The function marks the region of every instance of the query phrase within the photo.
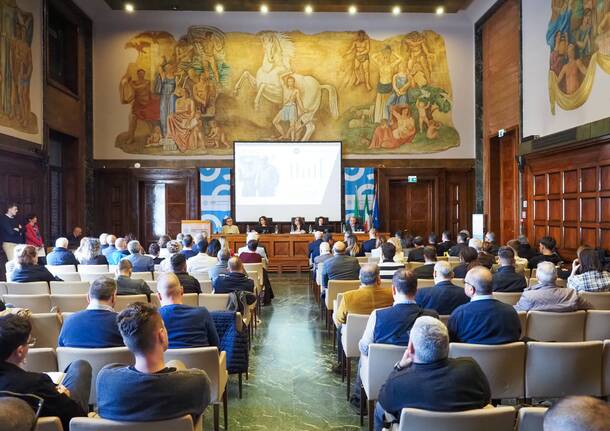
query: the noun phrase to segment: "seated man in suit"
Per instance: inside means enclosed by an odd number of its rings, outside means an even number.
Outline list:
[[[466,274],[471,267],[478,266],[476,262],[478,257],[478,252],[474,248],[466,246],[467,247],[462,248],[459,255],[460,260],[460,264],[453,268],[454,273],[454,277],[462,279],[465,278]]]
[[[399,262],[395,262],[394,259],[396,252],[396,246],[390,242],[386,242],[381,245],[382,261],[378,266],[380,271],[380,275],[381,279],[386,280],[391,280],[393,277],[396,271],[406,268],[404,264]]]
[[[499,258],[499,262],[500,266],[497,271],[493,275],[493,292],[522,292],[527,286],[527,281],[523,273],[516,272],[515,263],[515,254],[512,248],[504,246],[498,249],[497,254]]]
[[[333,257],[332,253],[331,255],[330,244],[327,242],[321,242],[319,248],[321,253],[314,259],[313,264],[312,273],[313,271],[313,279],[317,281],[317,274],[320,269],[319,265],[325,262]]]
[[[185,293],[202,293],[200,284],[199,280],[192,276],[187,272],[187,263],[186,256],[181,253],[175,253],[170,259],[172,270],[178,279]]]
[[[149,299],[152,292],[149,286],[144,280],[131,278],[133,268],[131,262],[127,259],[122,259],[117,266],[116,272],[117,276],[116,280],[117,286],[117,295],[129,295],[146,294]]]
[[[394,366],[394,370],[380,390],[375,410],[375,431],[381,431],[384,422],[398,422],[403,407],[443,412],[455,412],[482,408],[491,401],[491,392],[488,380],[478,364],[471,358],[449,358],[449,337],[447,329],[439,320],[429,316],[422,316],[416,320],[411,330],[409,344],[402,359]]]
[[[104,277],[97,279],[91,284],[87,298],[88,302],[87,309],[74,313],[66,318],[62,326],[58,341],[59,347],[94,348],[120,347],[124,344],[116,322],[117,314],[114,309],[117,291],[117,286],[115,280]]]
[[[127,248],[130,254],[127,258],[132,264],[133,272],[154,272],[154,260],[152,257],[141,254],[142,252],[142,248],[139,242],[135,240],[133,240],[128,243]]]
[[[369,235],[369,239],[365,241],[362,242],[362,250],[365,254],[367,253],[371,253],[371,252],[375,247],[376,249],[377,237],[377,232],[375,228],[371,228],[368,233]]]
[[[108,234],[106,238],[106,243],[107,247],[106,248],[102,248],[101,253],[108,259],[109,256],[116,251],[115,243],[117,239],[115,235],[109,234]]]
[[[478,264],[487,268],[491,270],[495,262],[495,257],[488,253],[483,250],[483,242],[479,239],[473,238],[469,240],[469,247],[473,248],[478,252],[477,260]]]
[[[485,234],[484,241],[484,247],[488,253],[494,256],[497,256],[500,247],[496,244],[496,236],[494,232],[488,232]]]
[[[164,363],[164,353],[168,348],[168,335],[161,316],[153,305],[138,302],[130,305],[118,315],[117,322],[125,344],[135,356],[135,364],[128,366],[117,364],[109,364],[99,372],[97,380],[97,393],[98,413],[102,418],[119,421],[159,421],[177,418],[189,414],[196,421],[210,403],[210,380],[204,371],[193,369],[186,370],[183,365],[177,361],[174,367]]]
[[[119,262],[130,255],[130,253],[127,249],[127,242],[125,238],[116,238],[115,244],[116,250],[107,257],[108,264],[113,265],[118,265]]]
[[[73,249],[75,249],[80,246],[80,242],[83,237],[83,232],[81,227],[77,226],[75,226],[71,234],[67,235],[66,239],[67,238],[69,242],[69,247]]]
[[[424,262],[424,254],[423,256],[424,248],[424,241],[422,236],[416,236],[413,240],[414,249],[409,250],[407,262]]]
[[[441,243],[437,245],[436,249],[437,253],[437,256],[444,256],[455,244],[451,239],[451,235],[450,231],[446,230],[442,232],[442,241]]]
[[[215,279],[221,274],[228,274],[229,270],[228,269],[228,262],[231,257],[229,250],[223,248],[218,252],[217,257],[217,263],[213,266],[208,269],[209,275],[213,285]]]
[[[447,325],[452,342],[496,345],[519,341],[521,330],[520,321],[517,313],[513,307],[497,300],[492,297],[492,274],[486,267],[476,266],[467,273],[465,280],[465,292],[472,300],[468,303],[460,306],[453,311]]]
[[[180,252],[182,254],[188,259],[197,255],[198,251],[193,250],[194,242],[193,237],[189,234],[185,234],[182,240],[182,248]]]
[[[192,307],[183,304],[184,291],[176,275],[171,273],[165,273],[160,276],[157,286],[159,299],[161,303],[159,311],[167,330],[170,349],[219,346],[219,338],[211,315],[205,307]]]
[[[565,312],[570,312],[578,310],[591,308],[591,306],[580,298],[575,290],[564,287],[556,286],[557,272],[555,265],[551,262],[542,262],[538,264],[536,274],[538,280],[538,284],[525,289],[517,304],[514,306],[517,311],[532,311]]]
[[[459,256],[462,249],[468,247],[468,237],[466,233],[462,232],[460,232],[457,236],[457,243],[449,249],[448,254],[449,256],[453,256],[455,257]]]
[[[46,259],[47,265],[57,266],[62,265],[78,265],[78,261],[74,255],[68,248],[68,240],[63,237],[59,237],[55,243],[55,247],[52,252],[48,254]]]
[[[357,217],[353,216],[350,216],[346,224],[345,225],[345,232],[348,233],[362,232],[363,228],[360,223]]]
[[[416,300],[419,305],[423,308],[436,310],[441,315],[449,315],[458,307],[469,302],[469,298],[466,295],[463,288],[452,283],[453,273],[451,264],[446,261],[439,261],[434,266],[434,275],[435,285],[434,287],[418,289]]]
[[[323,242],[322,239],[323,232],[318,230],[314,231],[314,241],[308,244],[308,257],[312,263],[314,261],[316,257],[320,255],[320,244]]]
[[[547,411],[544,417],[543,423],[544,431],[605,431],[610,429],[610,407],[607,402],[592,397],[584,396],[570,396],[560,400],[552,405]]]
[[[346,248],[345,243],[341,241],[337,241],[333,246],[333,257],[325,261],[321,275],[323,292],[322,296],[325,296],[325,289],[327,289],[329,280],[355,280],[359,278],[360,270],[360,266],[357,258],[346,255]]]
[[[417,279],[434,279],[434,267],[436,263],[437,259],[437,253],[435,248],[431,246],[426,246],[423,251],[424,259],[425,264],[414,269],[414,273]]]
[[[248,278],[241,261],[238,257],[233,257],[228,260],[228,269],[230,271],[226,274],[219,274],[212,284],[214,293],[219,294],[224,294],[236,291],[246,291],[252,293],[254,292],[254,281]]]
[[[65,375],[61,385],[55,385],[49,376],[43,373],[25,371],[23,367],[26,362],[30,346],[33,342],[31,335],[32,327],[28,318],[18,314],[8,314],[0,318],[0,391],[8,391],[23,394],[31,394],[41,397],[44,401],[41,412],[41,416],[55,416],[59,417],[65,430],[69,430],[69,423],[72,418],[87,416],[92,374],[92,369],[88,362],[80,360],[71,363],[64,371]]]

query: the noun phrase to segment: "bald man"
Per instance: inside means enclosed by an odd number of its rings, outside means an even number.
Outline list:
[[[228,260],[227,270],[228,268],[228,273],[224,274],[219,274],[217,278],[213,281],[213,290],[215,294],[224,294],[239,291],[244,291],[252,293],[254,292],[254,284],[253,280],[249,279],[244,269],[243,264],[239,258],[240,257],[233,257]]]
[[[159,312],[167,329],[170,349],[219,346],[219,338],[212,318],[206,307],[192,307],[183,304],[183,289],[177,276],[173,273],[162,273],[157,284],[158,295],[161,305]]]
[[[0,398],[0,421],[3,431],[28,431],[32,429],[35,424],[35,413],[28,403],[21,399],[13,397]]]
[[[602,401],[591,397],[581,396],[571,396],[563,399],[554,404],[545,414],[543,427],[545,431],[605,431],[610,429],[610,406],[606,403]]]
[[[322,281],[322,288],[326,290],[329,280],[359,280],[360,266],[357,258],[352,256],[346,255],[346,247],[345,243],[341,241],[336,241],[333,246],[333,257],[325,261],[321,275]]]
[[[452,342],[495,345],[519,341],[521,332],[520,321],[517,313],[511,305],[500,302],[492,297],[493,278],[490,270],[481,266],[476,266],[467,273],[465,279],[465,293],[470,298],[470,302],[456,308],[451,315],[447,325]]]
[[[115,244],[116,250],[111,254],[106,256],[109,264],[114,265],[118,265],[121,260],[129,256],[130,254],[126,247],[128,243],[125,238],[117,238]]]
[[[115,243],[117,239],[115,235],[109,234],[108,234],[106,238],[106,241],[107,247],[102,249],[102,254],[108,258],[109,256],[110,255],[116,251]]]

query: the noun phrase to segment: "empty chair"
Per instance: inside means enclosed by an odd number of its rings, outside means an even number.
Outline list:
[[[99,278],[103,277],[110,278],[114,279],[115,278],[113,273],[105,272],[103,273],[80,273],[80,277],[82,281],[87,281],[91,283],[92,282]]]
[[[199,271],[195,272],[192,272],[188,274],[190,275],[197,279],[200,283],[204,281],[209,281],[211,280],[208,271]]]
[[[180,418],[165,421],[145,422],[120,422],[97,418],[72,418],[70,425],[70,431],[101,431],[99,430],[109,431],[113,430],[120,431],[141,431],[144,429],[147,431],[195,431],[192,419],[189,414]]]
[[[544,416],[548,408],[540,407],[523,407],[519,409],[518,418],[518,424],[517,431],[543,431],[543,424]]]
[[[86,308],[88,304],[87,298],[87,294],[52,294],[50,298],[51,298],[51,303],[53,307],[56,307],[56,311],[61,312],[74,312],[82,310]]]
[[[58,338],[61,328],[61,317],[56,313],[42,313],[40,314],[32,314],[30,320],[32,327],[31,336],[36,339],[34,346],[38,348],[57,348]]]
[[[59,275],[58,277],[60,278],[65,282],[77,282],[81,281],[81,276],[78,272],[75,272],[71,273],[64,273]]]
[[[56,353],[54,348],[30,348],[28,352],[26,363],[24,365],[24,370],[32,372],[57,372],[58,370]]]
[[[602,341],[589,341],[585,342],[531,342],[527,344],[525,379],[525,398],[557,398],[572,395],[588,395],[597,397],[601,396],[602,388]]]
[[[117,295],[114,307],[115,311],[119,312],[125,309],[130,304],[137,302],[142,302],[147,303],[149,298],[144,294],[140,294],[136,295]]]
[[[40,295],[49,294],[49,284],[45,281],[38,282],[16,283],[10,282],[6,284],[7,294],[22,295]]]
[[[365,256],[361,257],[357,257],[358,262],[361,264],[362,264],[368,263],[369,258],[368,256]]]
[[[347,398],[349,401],[351,384],[351,364],[353,358],[359,358],[360,356],[359,342],[363,335],[370,315],[353,314],[351,313],[347,315],[346,323],[342,328],[342,340],[343,354],[346,360],[347,392]]]
[[[33,313],[49,313],[51,309],[51,300],[50,295],[7,295],[9,294],[3,296],[3,300],[7,306],[10,305],[16,308],[22,308],[29,309]]]
[[[480,345],[460,343],[451,343],[449,355],[454,358],[461,357],[471,357],[478,363],[489,381],[492,399],[518,399],[524,397],[524,383],[523,378],[525,371],[525,357],[526,347],[524,342],[516,342],[502,345]]]
[[[521,297],[521,292],[493,292],[493,298],[504,303],[511,305],[516,305]]]
[[[56,276],[60,274],[77,272],[77,267],[74,265],[46,265],[46,267],[52,274]]]
[[[210,311],[226,311],[229,299],[229,294],[200,294],[198,297],[198,304],[202,307],[206,307]]]
[[[603,343],[603,353],[602,362],[603,374],[602,391],[602,395],[607,397],[610,396],[610,340],[605,340]]]
[[[71,282],[61,282],[52,281],[50,284],[50,288],[51,294],[88,294],[90,283],[81,281]]]
[[[200,284],[202,293],[212,294],[212,284],[211,280],[207,280],[205,281],[200,281]]]
[[[51,417],[39,417],[36,423],[35,431],[64,431],[61,421],[58,417],[55,416]]]
[[[358,289],[360,285],[360,280],[329,280],[325,299],[325,303],[327,310],[332,311],[333,309],[333,302],[336,298],[338,293],[343,293],[352,290]]]
[[[93,274],[108,273],[109,271],[108,265],[79,265],[78,268],[78,272],[82,274]]]
[[[263,276],[263,263],[244,263],[244,269],[247,271],[256,271],[258,275],[259,281],[261,285],[264,283]]]
[[[586,311],[580,310],[579,311],[562,313],[537,311],[531,311],[527,314],[526,329],[527,337],[537,341],[547,341],[576,342],[584,340],[584,335],[586,315]]]
[[[610,339],[610,310],[588,310],[587,312],[585,328],[585,341],[599,340],[601,341]]]
[[[513,431],[515,420],[515,408],[511,406],[504,406],[493,408],[485,408],[460,412],[437,412],[408,408],[403,409],[400,418],[399,431],[489,431]]]
[[[96,381],[99,371],[105,366],[109,364],[116,363],[128,365],[133,365],[135,361],[132,353],[125,347],[101,348],[79,348],[57,347],[57,353],[58,369],[63,370],[71,363],[77,360],[86,360],[92,366],[92,382],[89,403],[94,405],[96,398]]]
[[[146,281],[153,281],[153,276],[151,272],[133,272],[131,276],[132,279],[138,279]]]
[[[579,292],[579,296],[584,300],[591,304],[594,309],[601,310],[610,310],[610,292],[587,292],[581,291],[583,292]]]

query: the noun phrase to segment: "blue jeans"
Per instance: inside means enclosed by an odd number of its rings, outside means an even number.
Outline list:
[[[375,407],[374,418],[374,430],[377,431],[382,431],[384,421],[385,417],[384,418],[385,411],[384,409],[379,402],[377,402]],[[371,412],[368,413],[371,414]]]
[[[79,404],[83,411],[88,412],[89,410],[89,399],[92,380],[92,370],[91,365],[86,361],[80,359],[69,364],[64,371],[65,375],[62,383],[70,392],[70,398]]]

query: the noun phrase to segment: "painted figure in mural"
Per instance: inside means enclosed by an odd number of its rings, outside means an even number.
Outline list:
[[[162,134],[161,127],[159,126],[155,126],[153,130],[153,133],[148,136],[147,139],[145,147],[150,147],[161,146],[162,144],[161,140],[162,140],[163,135]]]
[[[410,108],[409,106],[406,106],[401,109],[393,109],[392,114],[396,121],[396,128],[393,130],[392,135],[395,140],[405,141],[411,138],[412,139],[416,132],[415,121],[411,115]]]
[[[412,86],[409,79],[406,62],[403,61],[399,70],[392,78],[392,85],[393,91],[386,103],[386,117],[390,120],[392,107],[396,105],[406,105],[408,101],[407,96],[407,92]]]
[[[201,39],[197,40],[194,45],[197,52],[203,68],[211,71],[213,77],[216,82],[220,82],[220,77],[216,59],[218,54],[221,53],[223,48],[221,43],[217,40],[211,31],[206,31]]]
[[[596,39],[596,43],[598,47],[600,53],[604,55],[610,55],[610,10],[608,10],[601,20],[598,26],[597,31],[598,35]]]
[[[230,148],[230,145],[227,139],[226,135],[224,131],[221,127],[216,120],[211,120],[209,126],[210,124],[209,134],[208,132],[207,139],[209,143],[211,143],[214,148],[220,148],[221,145],[226,148]]]
[[[195,100],[196,108],[202,115],[214,115],[215,102],[217,93],[215,84],[210,79],[209,71],[205,69],[199,76],[199,81],[192,87],[194,102]]]
[[[438,132],[440,128],[443,124],[435,120],[431,120],[427,129],[426,134],[427,139],[432,140],[436,140],[438,137]]]
[[[357,32],[356,37],[352,44],[344,56],[348,57],[353,55],[354,57],[350,80],[350,85],[355,87],[364,84],[367,90],[371,91],[370,78],[370,63],[369,59],[370,51],[370,40],[365,31],[361,30]]]
[[[304,112],[304,109],[299,89],[296,86],[295,78],[289,73],[288,73],[281,76],[283,93],[283,103],[282,107],[272,122],[280,134],[279,139],[289,139],[292,141],[296,141],[297,121]],[[285,132],[281,124],[283,122],[289,122],[289,128]]]
[[[26,125],[30,110],[29,91],[32,72],[32,55],[30,47],[25,40],[25,28],[18,24],[16,28],[15,38],[11,42],[11,70],[13,78],[13,87],[11,93],[11,104],[13,108],[12,113],[23,127]]]
[[[181,38],[176,45],[174,51],[175,56],[178,66],[178,74],[182,76],[190,69],[193,61],[193,55],[194,47],[188,43],[188,42],[185,38]]]
[[[557,32],[571,34],[571,23],[573,11],[572,8],[573,4],[573,0],[553,0],[552,4],[553,14],[556,18],[549,23],[546,36],[547,44],[551,47],[551,51],[555,48],[554,44],[556,39],[555,38]]]
[[[145,75],[146,73],[144,69],[138,69],[136,73],[138,78],[134,81],[130,75],[126,74],[122,79],[120,83],[121,103],[132,105],[132,110],[129,121],[128,137],[126,143],[129,144],[134,143],[136,130],[139,120],[149,123],[159,121],[160,115],[160,106],[159,99],[152,94],[150,80],[146,79]]]
[[[430,121],[428,117],[427,110],[431,107],[430,102],[427,102],[420,98],[416,102],[416,108],[418,112],[419,131],[423,133],[425,129],[424,126],[427,128],[430,124]]]
[[[582,75],[586,75],[587,71],[581,59],[576,59],[575,48],[574,44],[570,44],[567,51],[568,55],[568,62],[563,67],[558,77],[558,83],[560,86],[565,78],[565,94],[572,94],[578,90],[582,80]]]
[[[189,97],[184,88],[178,87],[175,92],[176,98],[175,112],[169,115],[167,122],[168,137],[172,139],[181,152],[185,152],[188,150],[193,150],[199,148],[199,143],[202,142],[200,128],[200,122],[197,117],[194,101]]]
[[[419,32],[410,32],[402,41],[403,51],[407,53],[406,56],[408,69],[415,83],[419,86],[424,86],[432,80],[431,73],[431,65],[435,60],[435,55],[431,53],[426,45],[426,40],[423,34]]]
[[[154,86],[155,90],[155,94],[159,95],[160,99],[160,123],[163,136],[167,136],[167,119],[170,114],[174,112],[175,98],[174,94],[176,87],[176,81],[175,66],[167,61],[165,57],[163,57],[164,62],[159,68],[159,72],[156,77]]]
[[[372,60],[378,66],[379,80],[376,87],[377,93],[375,102],[374,119],[374,123],[379,123],[383,120],[388,119],[386,109],[385,109],[387,101],[391,94],[393,89],[392,82],[396,67],[401,63],[402,57],[393,52],[390,46],[386,45],[383,50],[372,55]]]
[[[187,75],[181,85],[186,91],[187,96],[192,98],[194,93],[193,88],[199,81],[199,75],[196,69],[191,67],[187,71]]]
[[[551,53],[550,60],[550,70],[554,72],[558,76],[563,67],[568,61],[567,54],[567,34],[565,33],[557,32],[555,38],[554,48]]]
[[[589,57],[592,52],[592,34],[593,30],[592,19],[592,9],[585,9],[581,24],[575,35],[575,43],[578,49],[578,55],[580,58]]]

